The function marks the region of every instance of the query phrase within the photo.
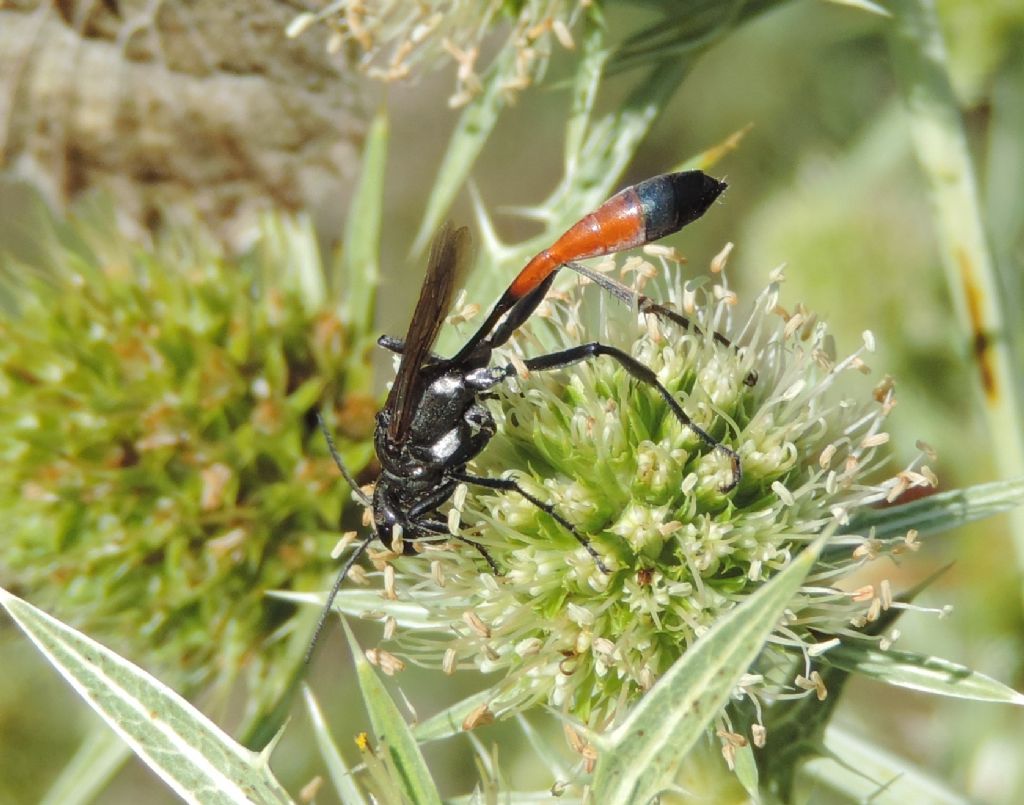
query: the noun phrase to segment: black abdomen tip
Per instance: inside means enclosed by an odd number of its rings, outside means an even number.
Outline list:
[[[660,175],[640,183],[635,187],[643,211],[647,242],[653,241],[673,233],[702,216],[726,188],[726,184],[698,170]]]

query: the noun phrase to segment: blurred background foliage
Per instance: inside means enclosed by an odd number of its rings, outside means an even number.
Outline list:
[[[731,278],[748,300],[777,264],[788,264],[786,296],[828,318],[842,352],[859,343],[863,329],[875,331],[880,345],[872,370],[896,377],[899,404],[891,419],[893,466],[906,465],[919,438],[936,448],[941,489],[997,478],[1000,444],[1015,434],[992,434],[984,415],[968,337],[957,324],[943,272],[926,182],[918,165],[886,38],[891,19],[861,4],[803,1],[722,4],[741,25],[716,28],[695,49],[671,53],[671,60],[694,57],[692,69],[666,102],[617,185],[660,173],[742,131],[742,140],[713,169],[731,184],[722,206],[685,237],[696,272],[727,242],[732,240]],[[242,108],[189,96],[204,113],[230,120],[200,123],[184,114],[174,125],[147,129],[146,103],[120,104],[137,112],[138,125],[115,130],[137,143],[158,132],[161,150],[109,159],[100,172],[90,144],[109,157],[116,137],[80,134],[77,111],[107,81],[106,95],[123,101],[147,81],[124,78],[149,60],[168,69],[167,56],[127,47],[118,27],[136,4],[14,2],[0,7],[0,63],[21,71],[0,70],[4,90],[0,249],[8,253],[33,240],[26,213],[38,191],[57,208],[101,187],[112,193],[126,229],[145,234],[181,203],[202,214],[230,252],[249,248],[260,210],[305,211],[314,219],[323,253],[334,250],[358,165],[355,155],[373,110],[386,106],[391,125],[381,237],[382,287],[376,322],[384,333],[404,331],[423,263],[412,249],[452,133],[466,108],[456,60],[444,58],[402,81],[382,84],[356,72],[344,58],[348,45],[330,57],[331,31],[312,24],[291,40],[265,34],[283,30],[296,11],[276,3],[223,4],[234,13],[224,25],[241,36],[209,35],[213,4],[193,3],[148,20],[153,31],[186,28],[197,53],[173,69],[208,88],[244,74],[248,94],[277,100]],[[1024,232],[1024,6],[1014,0],[940,0],[935,7],[949,53],[950,76],[962,112],[992,251],[1004,277],[1003,293],[1018,300]],[[903,646],[961,662],[1019,689],[1024,688],[1024,649],[1020,573],[1007,518],[999,518],[940,537],[888,575],[907,587],[947,561],[954,565],[919,601],[956,607],[946,619],[904,618]],[[921,696],[855,679],[844,695],[835,718],[982,802],[1011,803],[1024,798],[1024,772],[1018,763],[1024,716],[1013,708]],[[539,204],[563,173],[565,125],[588,9],[553,2],[574,39],[570,50],[554,31],[528,83],[510,95],[470,174],[502,240],[515,244],[537,233],[538,224],[500,210]],[[93,726],[93,718],[6,622],[0,635],[5,671],[0,683],[0,801],[29,802],[39,797]],[[601,86],[594,118],[619,109],[637,87],[658,77],[643,44],[708,10],[708,2],[598,2],[609,43],[626,45]],[[70,103],[57,115],[33,59],[67,31],[80,33],[82,54],[94,43],[116,42],[126,56],[111,62],[120,80],[63,63],[50,53],[48,69]],[[337,734],[359,731],[349,662],[332,634],[310,675]],[[280,778],[294,791],[320,769],[298,714],[275,757]],[[500,723],[476,733],[482,741],[500,743],[503,771],[520,788],[542,787],[517,729]],[[445,795],[470,789],[477,773],[466,746],[453,742],[426,751]],[[444,676],[409,671],[400,680],[411,700],[439,705],[467,694]],[[480,44],[481,65],[500,62],[503,43],[525,3],[500,3]],[[99,801],[130,801],[156,784],[140,766],[120,775]],[[470,194],[459,192],[449,215],[459,222],[475,220]],[[484,277],[476,300],[486,305],[506,277]],[[34,51],[6,36],[33,19]],[[203,172],[203,159],[226,154],[231,168]],[[155,170],[162,152],[188,167]],[[285,47],[292,67],[268,69],[278,56]],[[296,124],[288,139],[272,130],[284,120]],[[237,85],[230,83],[209,98],[231,98]],[[147,792],[150,801],[173,801],[170,792]],[[274,45],[261,55],[254,32]],[[287,143],[324,142],[313,152]],[[304,66],[318,64],[316,81]]]

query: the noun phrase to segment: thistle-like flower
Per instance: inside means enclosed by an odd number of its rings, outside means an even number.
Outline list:
[[[412,3],[390,0],[334,0],[318,11],[299,14],[288,28],[289,36],[298,36],[313,24],[324,24],[330,32],[328,47],[331,52],[349,48],[357,55],[353,62],[371,78],[389,82],[405,80],[446,60],[456,64],[456,88],[448,103],[454,107],[462,106],[482,90],[482,74],[497,65],[502,73],[501,90],[510,95],[526,88],[543,73],[552,50],[552,41],[569,50],[575,47],[571,29],[590,4],[584,0],[555,0],[541,4],[531,3],[510,4],[504,0],[477,0],[455,3],[427,0]],[[480,53],[485,37],[504,22],[511,23],[506,40],[489,65],[480,65]]]
[[[324,493],[334,473],[309,414],[322,406],[344,408],[348,436],[363,440],[363,456],[368,455],[374,403],[370,396],[345,387],[353,334],[310,288],[323,281],[311,230],[268,218],[252,253],[244,260],[229,259],[195,226],[179,230],[148,249],[119,234],[112,215],[62,224],[63,238],[38,227],[39,263],[1,265],[9,309],[0,315],[0,509],[5,512],[0,581],[98,637],[109,641],[188,691],[231,680],[243,669],[287,675],[282,628],[294,610],[265,596],[267,590],[317,587],[327,569],[342,501]]]
[[[473,473],[514,476],[529,492],[550,502],[588,538],[610,572],[605,572],[560,524],[519,495],[471,488],[455,496],[449,525],[485,546],[503,572],[497,576],[466,545],[423,546],[420,557],[382,556],[398,569],[388,595],[423,606],[436,631],[397,629],[393,651],[411,662],[500,674],[485,710],[499,716],[543,702],[599,729],[611,723],[724,613],[741,602],[826,528],[836,528],[828,555],[795,598],[741,689],[755,700],[821,692],[812,658],[830,646],[829,637],[850,634],[890,603],[883,590],[842,591],[837,578],[880,553],[913,548],[913,536],[885,544],[846,528],[857,509],[895,498],[909,486],[930,485],[930,470],[915,466],[883,481],[873,481],[885,460],[878,449],[888,441],[882,423],[894,404],[892,381],[866,386],[863,354],[874,347],[869,333],[856,353],[838,360],[826,326],[805,310],[786,311],[779,304],[781,273],[774,273],[745,320],[735,320],[736,295],[726,286],[719,258],[711,282],[694,282],[660,291],[696,325],[688,329],[625,309],[594,290],[573,290],[550,299],[501,357],[510,361],[594,339],[623,348],[653,369],[695,422],[741,456],[741,483],[729,492],[730,456],[705,444],[671,415],[655,391],[633,380],[615,361],[596,359],[557,371],[522,374],[492,403],[500,432],[476,461]],[[632,257],[623,269],[639,279],[655,274],[652,264]]]

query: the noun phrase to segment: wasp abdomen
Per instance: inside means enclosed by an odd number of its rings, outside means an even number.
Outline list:
[[[644,243],[656,240],[673,233],[702,216],[728,185],[698,171],[688,171],[657,176],[627,189],[635,191],[644,224]]]
[[[537,254],[514,280],[507,293],[509,299],[518,299],[533,290],[561,265],[571,261],[604,255],[644,245],[673,233],[700,217],[726,188],[725,184],[698,170],[661,175],[624,189],[572,226],[550,247]]]

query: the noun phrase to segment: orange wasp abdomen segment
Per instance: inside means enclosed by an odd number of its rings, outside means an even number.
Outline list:
[[[634,187],[629,187],[607,201],[597,210],[581,219],[568,230],[551,246],[534,256],[513,281],[510,292],[517,297],[524,295],[537,286],[561,265],[569,261],[585,259],[623,250],[644,243],[645,228],[641,209]]]
[[[514,280],[507,292],[511,297],[520,298],[539,286],[551,273],[567,262],[599,256],[640,246],[671,234],[700,217],[725,189],[725,184],[699,171],[687,171],[657,176],[624,189],[572,226],[551,246],[533,257]]]

